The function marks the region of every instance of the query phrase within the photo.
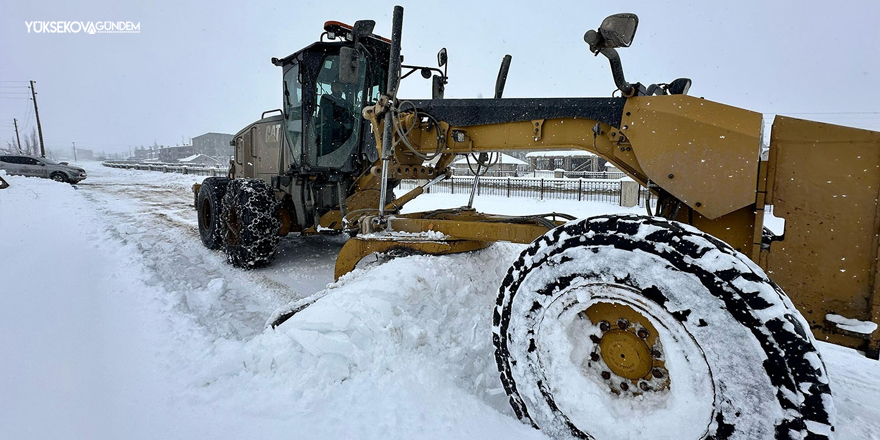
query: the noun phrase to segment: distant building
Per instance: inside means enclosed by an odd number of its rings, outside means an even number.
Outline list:
[[[94,160],[94,154],[93,150],[88,149],[76,148],[76,160]]]
[[[149,154],[150,150],[148,148],[142,147],[135,147],[134,151],[134,155],[132,157],[133,159],[140,160],[145,160],[149,158]]]
[[[159,162],[168,163],[175,163],[180,159],[194,155],[194,147],[191,145],[184,145],[186,146],[163,147],[158,150],[158,158]]]
[[[193,165],[201,165],[214,166],[221,165],[221,162],[211,157],[204,154],[195,154],[178,160],[178,162],[182,164]]]
[[[591,153],[584,151],[539,151],[529,152],[526,156],[533,169],[538,170],[553,170],[560,169],[566,171],[601,171],[604,160]]]
[[[192,138],[192,145],[194,149],[193,154],[202,154],[216,158],[222,162],[228,161],[228,158],[234,154],[234,148],[230,144],[235,135],[229,134],[209,132],[205,134],[198,136]]]
[[[489,168],[487,175],[496,177],[517,176],[525,175],[530,172],[529,164],[512,156],[502,153],[499,158],[497,163]],[[461,157],[452,163],[453,170],[455,175],[467,175],[472,174],[471,169],[476,170],[477,166],[473,159],[470,160],[470,169],[467,161],[467,157]]]

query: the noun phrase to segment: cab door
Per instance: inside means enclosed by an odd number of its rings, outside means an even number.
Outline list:
[[[235,171],[235,178],[251,178],[255,177],[254,164],[254,150],[253,133],[255,130],[255,126],[251,126],[238,134],[235,140],[235,153],[234,157]]]
[[[243,160],[244,178],[252,178],[256,177],[255,168],[255,164],[257,155],[255,138],[256,126],[252,126],[243,136]]]

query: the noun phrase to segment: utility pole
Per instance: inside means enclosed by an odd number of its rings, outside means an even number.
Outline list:
[[[31,80],[30,82],[30,86],[32,93],[32,97],[33,99],[36,118],[38,129],[40,143],[41,153],[41,157],[45,158],[45,151],[41,126],[37,103],[35,90],[34,85],[35,81]]]
[[[16,135],[17,145],[20,153],[22,152],[21,148],[20,141],[19,133],[17,123],[17,119],[14,118],[15,131]]]
[[[75,146],[75,142],[71,142],[73,143],[74,162],[77,162],[76,150]]]

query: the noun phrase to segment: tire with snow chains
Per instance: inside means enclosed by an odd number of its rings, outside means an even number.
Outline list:
[[[277,214],[278,204],[272,190],[264,181],[257,179],[233,179],[229,183],[222,205],[222,221],[224,233],[224,247],[228,261],[235,266],[248,269],[264,266],[270,263],[274,257],[277,245],[280,239],[279,230],[281,225]]]
[[[591,439],[824,439],[833,437],[834,411],[826,371],[805,321],[782,291],[755,264],[723,242],[686,225],[657,218],[634,216],[603,216],[566,224],[543,235],[524,251],[510,269],[502,285],[493,316],[493,342],[501,380],[516,415],[553,437]]]
[[[196,198],[196,205],[200,237],[204,245],[209,249],[220,249],[223,245],[223,241],[224,233],[221,219],[222,201],[224,195],[230,179],[223,177],[210,177],[204,179]]]

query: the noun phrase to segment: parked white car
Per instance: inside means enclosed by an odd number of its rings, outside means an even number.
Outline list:
[[[58,163],[45,158],[34,157],[22,155],[0,155],[0,169],[4,170],[11,175],[18,175],[47,178],[60,182],[75,183],[83,180],[88,176],[84,169],[67,165],[67,163]]]

